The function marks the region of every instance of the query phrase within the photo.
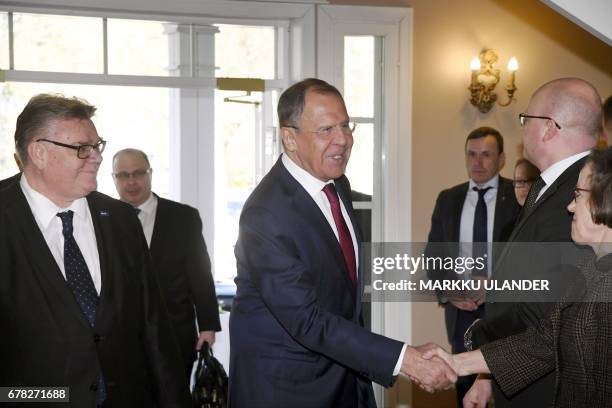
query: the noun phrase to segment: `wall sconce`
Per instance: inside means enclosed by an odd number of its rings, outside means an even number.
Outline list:
[[[472,71],[470,88],[471,96],[470,103],[477,107],[480,112],[485,113],[489,111],[497,99],[497,94],[493,92],[500,79],[500,71],[494,66],[498,59],[497,53],[490,49],[485,49],[479,55],[479,57],[474,57],[471,62],[470,67]],[[511,57],[507,67],[510,73],[508,82],[505,88],[508,96],[508,101],[504,103],[497,101],[500,106],[507,106],[512,102],[514,93],[517,89],[515,85],[515,73],[518,69],[518,63],[515,57]]]

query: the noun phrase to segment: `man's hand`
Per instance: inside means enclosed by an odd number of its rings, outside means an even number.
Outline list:
[[[463,406],[466,408],[486,408],[487,404],[488,403],[492,402],[492,388],[490,376],[483,374],[479,374],[476,380],[470,389],[466,394],[463,400]]]
[[[196,351],[200,351],[205,341],[209,344],[209,345],[211,349],[215,341],[215,331],[200,331],[198,339],[196,345]]]
[[[456,382],[457,378],[456,374],[446,363],[439,359],[432,359],[428,361],[420,357],[424,352],[440,347],[432,343],[429,343],[422,346],[416,347],[407,346],[402,363],[401,372],[409,377],[413,382],[417,383],[420,387],[429,392],[448,389]]]

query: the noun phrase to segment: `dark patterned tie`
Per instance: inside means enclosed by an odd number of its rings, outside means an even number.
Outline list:
[[[479,257],[483,257],[487,253],[488,237],[487,207],[484,199],[485,193],[493,187],[487,187],[480,190],[477,186],[472,189],[478,193],[478,199],[474,214],[473,235],[472,239],[473,243],[472,257],[476,258]],[[487,276],[487,269],[483,271],[475,271],[473,275]]]
[[[84,258],[77,244],[73,234],[73,211],[69,210],[56,214],[62,220],[62,231],[64,238],[64,264],[67,283],[71,290],[78,304],[91,326],[94,326],[99,297]],[[99,384],[99,392],[98,403],[104,402],[106,395],[105,384],[101,378]]]
[[[349,273],[349,276],[354,286],[357,281],[355,252],[350,232],[342,214],[339,199],[334,184],[330,183],[323,188],[323,191],[326,195],[330,203],[333,217],[338,231],[339,241]]]
[[[534,207],[539,194],[542,189],[546,184],[544,180],[540,177],[538,177],[531,187],[524,205],[522,212],[524,214],[529,210]]]

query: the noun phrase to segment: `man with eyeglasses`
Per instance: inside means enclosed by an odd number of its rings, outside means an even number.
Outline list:
[[[353,143],[353,132],[342,96],[334,86],[317,79],[307,79],[291,86],[279,97],[278,114],[284,153],[255,189],[243,207],[235,253],[237,261],[237,292],[230,317],[230,407],[235,408],[249,407],[284,408],[334,407],[339,408],[375,407],[375,402],[371,381],[391,387],[400,370],[427,387],[449,387],[456,377],[453,371],[441,361],[426,364],[417,348],[373,333],[363,327],[361,308],[364,277],[359,258],[361,238],[350,199],[350,185],[344,174]]]
[[[509,239],[510,243],[567,242],[571,241],[571,214],[565,209],[573,196],[579,173],[590,150],[596,146],[599,137],[602,111],[600,98],[596,89],[586,81],[575,78],[562,78],[544,84],[532,95],[526,112],[519,115],[525,157],[541,171],[541,175],[532,185],[516,225]],[[528,326],[548,316],[552,308],[552,303],[499,303],[488,304],[486,316],[471,327],[466,334],[466,343],[476,348],[486,343],[524,331]],[[509,245],[501,254],[494,270],[494,278],[507,279],[529,270],[534,258],[547,266],[536,272],[540,278],[550,279],[551,285],[563,282],[562,277],[573,272],[567,270],[567,266],[559,264],[562,253],[555,259],[541,259],[537,244],[531,245],[533,253],[525,253],[525,245]],[[496,407],[539,407],[552,406],[555,376],[554,371],[515,395],[505,396],[495,384],[493,390]],[[466,407],[483,407],[491,392],[491,379],[478,379],[464,400]]]
[[[70,406],[87,407],[115,406],[126,407],[190,407],[190,401],[186,379],[180,364],[178,349],[156,280],[153,274],[144,236],[131,207],[97,192],[97,174],[106,142],[99,137],[91,119],[96,109],[82,100],[55,95],[42,94],[32,98],[17,119],[14,144],[24,172],[17,181],[0,191],[0,372],[0,385],[16,387],[68,387]]]
[[[154,267],[181,351],[183,365],[188,376],[191,372],[196,357],[195,350],[199,350],[205,341],[212,347],[215,340],[215,332],[221,330],[214,284],[211,272],[211,264],[202,232],[202,223],[198,210],[189,206],[160,197],[152,192],[152,170],[147,155],[141,150],[129,148],[118,151],[113,158],[113,176],[116,188],[121,200],[132,205],[137,212],[149,245]]]
[[[513,190],[512,181],[498,175],[505,163],[504,141],[500,131],[490,127],[480,127],[468,133],[464,149],[466,167],[469,181],[442,191],[437,198],[431,221],[431,229],[428,237],[427,256],[444,258],[462,256],[475,257],[487,254],[488,264],[494,263],[494,258],[487,248],[489,243],[506,241],[512,231],[519,209]],[[466,330],[475,320],[484,316],[485,312],[483,293],[440,293],[440,303],[444,306],[447,337],[454,353],[465,352],[463,336]],[[458,378],[456,386],[458,407],[461,407],[463,398],[474,382],[476,376],[467,376]],[[447,272],[430,270],[428,275],[433,279],[463,279],[463,273],[457,274],[453,271]],[[489,268],[480,275],[487,278]],[[443,245],[444,242],[454,242],[458,245]],[[474,245],[464,245],[473,241]],[[471,276],[478,275],[477,271]]]

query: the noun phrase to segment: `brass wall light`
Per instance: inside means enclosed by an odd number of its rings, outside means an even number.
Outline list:
[[[473,58],[470,65],[472,71],[471,82],[469,89],[471,94],[470,102],[477,107],[480,112],[485,113],[491,109],[496,100],[500,106],[507,106],[512,102],[514,93],[517,89],[515,85],[515,73],[518,69],[518,63],[515,57],[510,58],[507,67],[510,73],[509,79],[505,88],[508,96],[508,101],[504,103],[497,100],[497,94],[493,91],[500,80],[500,73],[499,69],[495,68],[495,64],[498,60],[497,54],[492,49],[484,49],[478,56]]]

